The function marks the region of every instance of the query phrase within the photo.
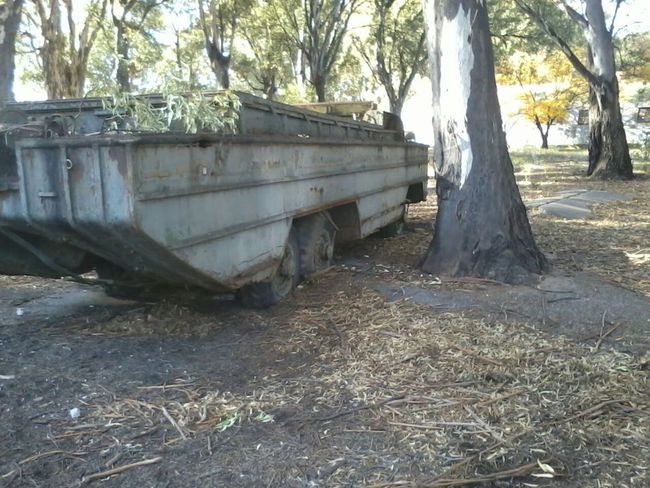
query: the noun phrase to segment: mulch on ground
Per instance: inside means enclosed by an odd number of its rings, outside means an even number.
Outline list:
[[[66,321],[65,332],[83,338],[94,335],[107,339],[145,338],[166,346],[171,341],[219,341],[223,329],[236,322],[256,333],[242,335],[231,347],[247,341],[261,353],[241,361],[257,373],[249,380],[215,388],[213,378],[195,371],[151,384],[87,385],[81,420],[58,420],[38,445],[1,448],[0,483],[18,486],[30,480],[52,487],[44,473],[56,473],[55,481],[78,479],[87,484],[103,479],[102,486],[135,486],[156,478],[171,486],[310,486],[435,487],[462,486],[557,486],[644,487],[650,484],[648,445],[650,437],[650,355],[634,355],[541,332],[528,320],[502,320],[472,312],[449,312],[415,304],[410,299],[389,299],[365,285],[376,281],[427,288],[454,287],[461,293],[481,293],[481,281],[444,279],[420,273],[417,266],[429,242],[433,203],[411,208],[411,233],[387,240],[371,238],[346,248],[342,257],[359,256],[358,264],[342,264],[300,288],[294,297],[271,310],[258,312],[226,306],[208,311],[178,303],[143,304],[91,324],[81,317]],[[586,270],[650,296],[648,249],[650,241],[650,180],[644,177],[630,183],[602,183],[579,178],[578,187],[610,190],[630,196],[631,201],[597,206],[590,220],[566,222],[533,212],[530,219],[542,250],[553,254],[554,265],[567,271]],[[576,188],[576,165],[565,165],[530,175],[521,190],[527,198],[544,196],[546,191]],[[554,171],[568,176],[546,186],[543,179]],[[180,469],[194,458],[193,470]]]

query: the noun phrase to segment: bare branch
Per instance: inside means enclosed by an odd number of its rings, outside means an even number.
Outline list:
[[[616,18],[620,7],[624,0],[616,0],[616,4],[614,12],[611,21],[609,29],[610,35],[613,34],[615,23]]]

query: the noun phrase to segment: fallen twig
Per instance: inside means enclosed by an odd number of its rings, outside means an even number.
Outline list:
[[[447,479],[440,478],[430,483],[416,483],[404,480],[377,484],[371,486],[370,488],[409,487],[428,488],[439,488],[463,486],[477,484],[483,484],[499,480],[513,478],[518,478],[528,476],[539,468],[538,462],[535,462],[510,469],[472,478],[462,479]]]
[[[389,421],[388,423],[395,426],[408,427],[427,430],[438,430],[443,429],[447,427],[480,427],[480,425],[474,422],[446,422],[442,421],[438,422],[430,422],[426,424],[418,424],[397,422],[393,422]]]
[[[360,411],[380,407],[395,401],[404,399],[406,395],[399,395],[373,404],[369,404],[363,405],[346,410],[324,417],[319,417],[311,420],[322,422],[331,420]]]
[[[108,470],[89,475],[83,477],[81,483],[84,484],[88,484],[94,481],[118,474],[122,473],[128,470],[139,467],[154,464],[160,462],[162,459],[162,457],[154,457],[156,458],[147,459],[137,462],[121,466]]]
[[[24,465],[38,460],[44,458],[57,455],[64,455],[70,458],[77,459],[83,459],[79,457],[86,454],[84,453],[71,453],[61,450],[54,450],[36,454],[18,462],[17,464],[19,467]],[[5,479],[10,477],[14,475],[20,468],[11,471],[5,474],[0,476],[0,479]]]
[[[537,461],[511,469],[488,474],[476,478],[458,479],[439,479],[429,484],[420,485],[424,488],[437,488],[463,486],[474,484],[483,484],[498,480],[528,476],[540,467]]]
[[[604,401],[594,406],[566,418],[544,424],[545,425],[558,425],[562,424],[584,417],[588,416],[593,417],[601,413],[600,410],[609,405],[628,403],[626,400],[607,400],[609,401]]]
[[[522,388],[493,398],[477,402],[475,406],[479,406],[483,407],[508,399],[512,397],[517,396],[528,391],[526,388]]]
[[[482,362],[493,365],[500,366],[506,366],[503,362],[487,357],[482,356],[472,351],[462,347],[455,345],[451,345],[452,348],[457,350]]]
[[[603,330],[605,321],[604,319],[605,315],[603,315],[603,319],[602,324],[601,331],[599,335],[598,339],[594,347],[594,348],[593,352],[597,352],[602,344],[603,340],[606,338],[617,329],[621,326],[622,323],[617,324],[612,327],[606,331],[604,333]]]
[[[163,405],[162,410],[163,415],[167,418],[172,425],[179,433],[184,440],[188,438],[180,426]]]

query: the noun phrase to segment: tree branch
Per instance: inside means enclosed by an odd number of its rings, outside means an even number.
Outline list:
[[[569,5],[567,4],[566,0],[560,0],[570,18],[580,26],[584,30],[588,29],[589,23],[585,17],[574,9]]]
[[[597,77],[593,74],[577,56],[573,51],[568,44],[540,14],[522,0],[513,0],[519,9],[524,13],[540,27],[554,42],[565,55],[576,71],[592,85],[597,86],[599,82]]]
[[[620,7],[624,0],[616,0],[616,5],[615,10],[612,17],[609,29],[610,35],[614,34],[613,33],[616,18]]]

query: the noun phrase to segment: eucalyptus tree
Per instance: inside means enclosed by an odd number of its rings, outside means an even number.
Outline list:
[[[151,14],[156,12],[162,5],[172,3],[172,0],[111,0],[111,17],[115,32],[115,52],[117,59],[116,80],[119,87],[122,91],[129,92],[133,91],[133,76],[139,69],[134,63],[132,57],[133,44],[138,36],[152,42],[156,42],[151,38],[152,24],[147,25],[147,20],[151,18]]]
[[[6,0],[0,6],[0,102],[14,99],[13,88],[15,69],[16,39],[21,17],[23,0]]]
[[[210,61],[211,67],[221,88],[228,89],[230,85],[230,68],[233,50],[241,19],[254,5],[254,0],[197,0],[199,11],[199,23],[204,36],[206,52]]]
[[[286,87],[294,82],[293,61],[299,52],[294,44],[285,42],[282,29],[273,20],[274,6],[269,2],[259,2],[242,18],[241,27],[241,36],[245,43],[242,50],[237,51],[233,69],[252,91],[261,93],[268,99],[275,99],[281,87]]]
[[[433,238],[423,265],[423,270],[437,274],[477,276],[508,282],[521,282],[546,269],[546,260],[535,243],[525,208],[518,190],[502,124],[495,77],[493,52],[486,3],[482,0],[424,0],[424,16],[427,27],[433,96],[434,147],[437,181],[438,210]]]
[[[74,9],[72,0],[30,0],[31,8],[25,11],[28,21],[39,33],[30,34],[35,45],[41,42],[35,49],[48,97],[53,98],[83,97],[90,55],[105,18],[108,0],[88,0],[85,4],[85,15],[80,15]],[[78,8],[80,3],[75,2]]]
[[[297,48],[306,65],[301,71],[309,83],[313,86],[318,102],[326,101],[327,84],[335,68],[344,47],[344,40],[348,32],[350,20],[363,0],[271,0],[275,14],[275,22],[284,34],[285,42]]]
[[[589,131],[589,163],[587,174],[606,179],[630,179],[633,175],[633,169],[619,102],[619,87],[617,78],[613,35],[616,13],[623,0],[616,0],[616,11],[608,23],[604,12],[602,0],[580,0],[578,9],[574,8],[565,0],[561,0],[555,4],[555,8],[564,10],[565,14],[581,31],[584,37],[583,46],[574,46],[563,37],[539,7],[528,0],[514,0],[520,9],[539,26],[564,54],[577,72],[587,81],[590,87]],[[582,47],[586,55],[580,55],[579,47]]]
[[[361,56],[371,70],[376,80],[385,90],[390,106],[390,112],[400,115],[415,76],[423,71],[427,56],[425,39],[426,40],[420,0],[373,0],[372,7],[373,11],[369,37],[365,41],[357,38],[355,43]]]

